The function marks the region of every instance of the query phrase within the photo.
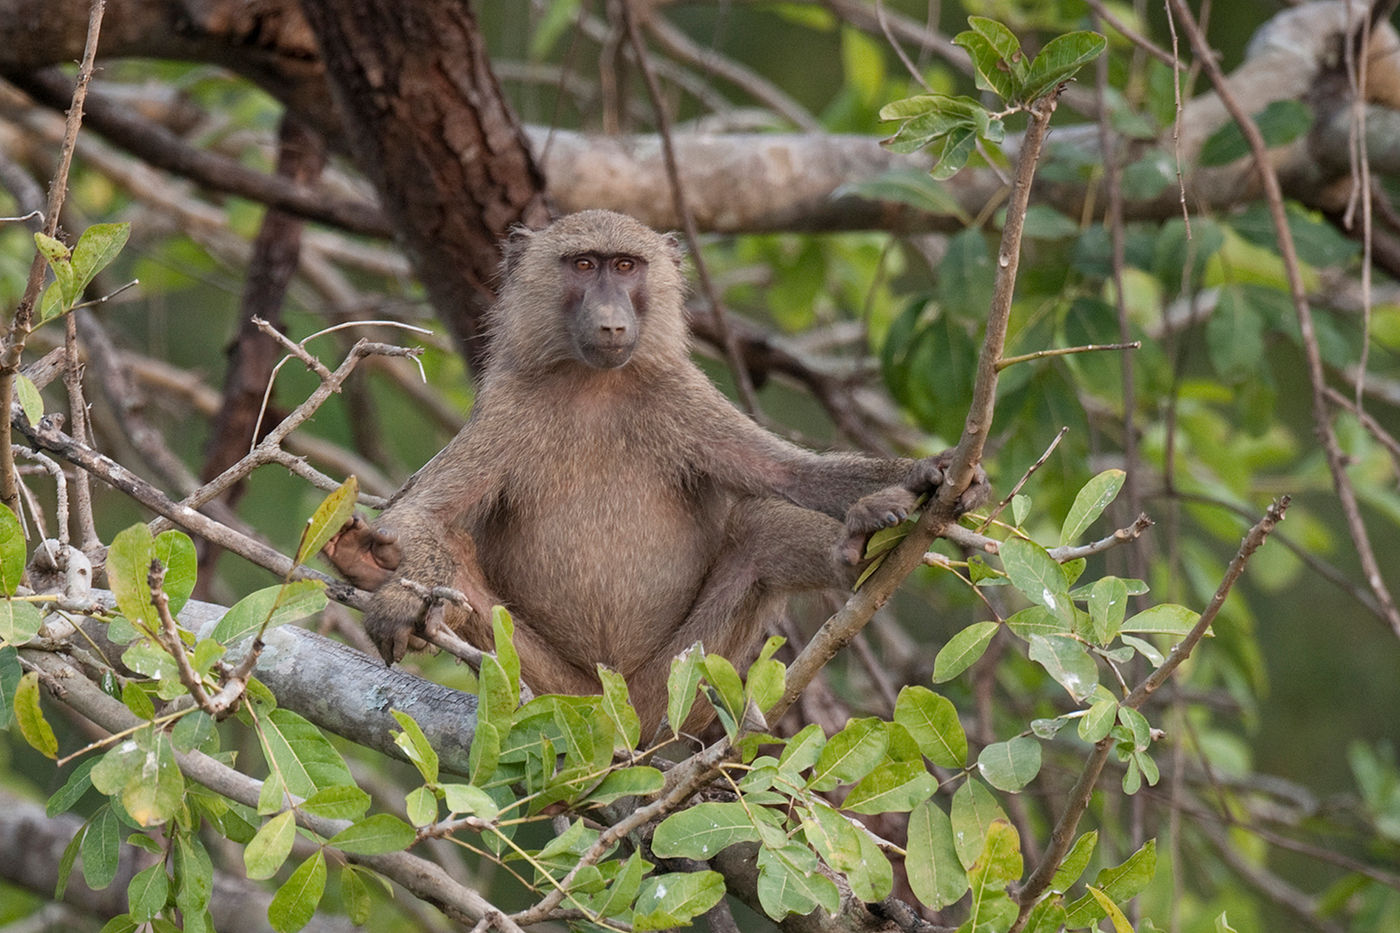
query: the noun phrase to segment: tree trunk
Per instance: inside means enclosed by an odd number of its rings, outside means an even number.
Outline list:
[[[381,0],[303,0],[302,9],[316,35],[351,150],[373,185],[433,304],[475,372],[479,373],[486,347],[482,319],[494,296],[492,287],[498,268],[500,238],[516,223],[539,225],[548,220],[543,177],[534,161],[517,118],[501,94],[471,9],[459,0],[428,0],[407,4]]]

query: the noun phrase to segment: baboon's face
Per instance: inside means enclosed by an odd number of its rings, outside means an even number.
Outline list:
[[[586,251],[560,257],[560,271],[564,285],[564,310],[578,359],[597,369],[613,369],[627,364],[637,345],[641,321],[646,309],[646,287],[648,263],[635,255]]]

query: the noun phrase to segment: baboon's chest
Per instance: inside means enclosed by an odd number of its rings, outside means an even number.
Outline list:
[[[689,611],[718,546],[722,494],[705,483],[686,479],[683,466],[659,455],[654,447],[631,440],[625,431],[602,435],[582,430],[554,437],[554,443],[532,450],[535,469],[528,480],[510,484],[479,535],[479,556],[490,583],[506,602],[552,641],[583,653],[588,660],[618,665],[630,637],[679,626]]]

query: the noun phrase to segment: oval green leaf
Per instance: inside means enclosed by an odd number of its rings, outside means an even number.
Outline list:
[[[268,921],[277,933],[294,933],[306,925],[311,919],[324,894],[327,871],[323,850],[318,849],[300,865],[277,891],[268,906]]]
[[[993,621],[982,621],[967,626],[952,637],[936,655],[932,680],[936,683],[943,683],[956,677],[979,659],[985,651],[999,624]]]
[[[367,855],[379,855],[400,851],[413,844],[417,836],[415,829],[407,823],[388,813],[377,813],[356,822],[338,833],[329,840],[328,844],[350,854]]]
[[[1019,736],[1008,741],[990,744],[983,749],[977,760],[978,770],[987,782],[1001,791],[1014,792],[1021,790],[1038,774],[1042,763],[1042,752],[1040,744],[1035,738]]]
[[[1096,520],[1116,497],[1123,485],[1126,477],[1125,471],[1111,468],[1094,477],[1079,490],[1062,526],[1060,545],[1072,544]]]
[[[956,709],[951,701],[921,686],[910,685],[902,688],[898,696],[894,712],[894,721],[904,726],[920,747],[920,752],[936,765],[951,768],[961,767],[966,763],[967,739]]]
[[[969,884],[965,871],[959,860],[950,819],[932,800],[926,800],[911,812],[908,831],[908,853],[905,861],[910,887],[921,902],[935,909],[940,909],[957,901],[967,891]]]

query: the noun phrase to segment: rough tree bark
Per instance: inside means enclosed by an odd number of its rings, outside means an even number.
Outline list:
[[[372,184],[433,303],[474,370],[478,371],[484,355],[483,314],[495,295],[492,288],[499,264],[499,240],[514,223],[541,225],[549,219],[542,178],[517,119],[501,93],[471,9],[455,0],[430,0],[406,5],[386,0],[307,0],[302,7],[317,38],[350,148]]]

